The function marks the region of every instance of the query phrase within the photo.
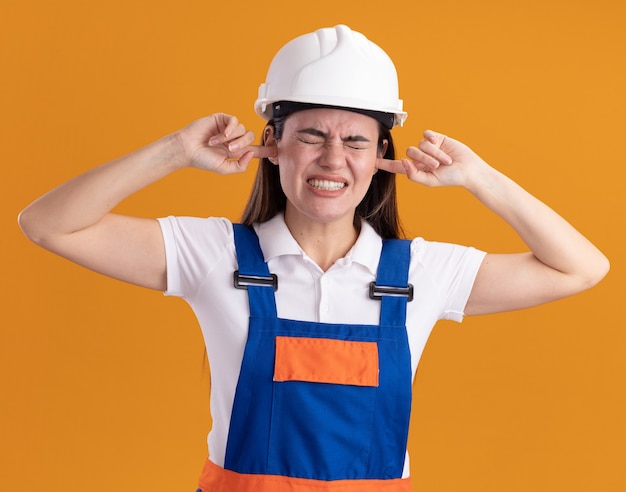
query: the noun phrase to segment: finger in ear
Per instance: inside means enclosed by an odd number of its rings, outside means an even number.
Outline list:
[[[262,142],[265,147],[277,147],[277,142],[274,135],[274,127],[268,124],[263,131],[263,135]],[[278,165],[278,160],[277,155],[268,157],[268,159],[273,165]]]

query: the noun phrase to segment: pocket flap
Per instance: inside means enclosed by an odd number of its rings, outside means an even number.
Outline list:
[[[378,360],[378,350],[376,342],[351,341],[323,338],[291,337],[277,336],[274,375],[274,381],[282,382],[289,381],[300,381],[362,386],[378,386],[379,365]]]

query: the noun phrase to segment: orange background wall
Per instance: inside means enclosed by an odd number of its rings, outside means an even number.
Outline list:
[[[95,275],[37,248],[21,235],[15,222],[19,210],[37,196],[75,174],[137,148],[209,112],[233,112],[257,132],[263,127],[251,107],[272,55],[284,42],[299,34],[339,23],[349,24],[383,46],[396,62],[409,120],[395,134],[399,150],[417,142],[423,129],[430,127],[465,141],[493,164],[553,206],[595,242],[612,260],[612,273],[596,288],[572,298],[527,311],[467,319],[462,325],[440,323],[429,342],[416,381],[410,452],[416,492],[481,491],[626,491],[626,340],[622,310],[626,290],[624,253],[626,108],[626,3],[620,0],[546,0],[339,1],[335,0],[251,2],[109,0],[105,2],[3,0],[0,7],[1,207],[0,358],[0,491],[192,491],[206,453],[209,372],[204,364],[201,334],[186,303]],[[412,235],[473,245],[491,251],[515,251],[523,247],[510,230],[460,189],[426,189],[402,181],[400,198],[405,227]],[[222,177],[185,170],[132,197],[119,208],[122,212],[152,216],[175,214],[239,216],[253,176]]]

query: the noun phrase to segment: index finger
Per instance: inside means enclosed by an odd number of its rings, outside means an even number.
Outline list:
[[[252,154],[252,158],[262,158],[275,157],[277,154],[277,150],[276,146],[268,146],[250,145],[252,146],[247,146],[236,152],[233,152],[234,155],[238,157],[246,153],[251,152]]]
[[[406,169],[401,160],[393,160],[381,158],[376,159],[376,168],[395,174],[406,174]]]

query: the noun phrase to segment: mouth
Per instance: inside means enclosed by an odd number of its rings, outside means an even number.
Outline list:
[[[342,182],[314,179],[310,179],[306,182],[312,187],[319,190],[326,191],[337,191],[343,189],[346,185],[346,183]]]

